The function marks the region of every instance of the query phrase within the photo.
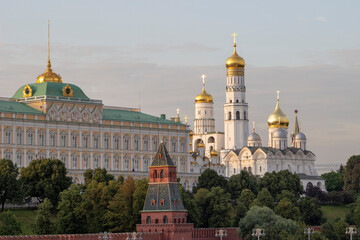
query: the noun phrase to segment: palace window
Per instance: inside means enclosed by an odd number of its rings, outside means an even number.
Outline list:
[[[86,155],[83,159],[83,169],[88,169],[89,167],[89,159]]]
[[[134,140],[134,150],[139,150],[139,137],[136,136]]]
[[[236,119],[239,120],[240,120],[240,112],[238,110],[236,113]]]
[[[173,140],[171,143],[171,151],[173,152],[177,152],[176,149],[177,145],[176,147],[177,143],[176,145],[176,140]]]
[[[129,171],[130,167],[130,159],[128,158],[126,159],[125,160],[125,170],[128,171]]]
[[[126,136],[124,138],[124,150],[129,150],[129,138],[130,137]]]
[[[66,145],[67,141],[67,138],[66,133],[62,132],[61,135],[60,139],[60,143],[61,147],[66,147],[67,143]]]
[[[185,141],[183,138],[180,142],[180,152],[186,152],[185,145]]]
[[[105,169],[108,170],[110,169],[110,160],[107,156],[104,160]]]
[[[120,168],[120,159],[119,158],[115,158],[114,162],[114,166],[115,170],[119,170]]]
[[[146,220],[146,224],[151,224],[151,217],[149,216],[147,216]]]
[[[45,134],[43,133],[39,133],[39,146],[44,146],[45,144]]]
[[[32,132],[28,132],[27,135],[27,144],[29,145],[33,145],[33,138],[34,140],[33,133]]]
[[[17,132],[17,145],[21,145],[22,143],[22,132]]]
[[[51,147],[55,147],[56,145],[56,136],[53,132],[51,135],[50,133],[50,145]]]
[[[9,131],[5,131],[5,144],[11,144],[11,132]]]
[[[76,135],[72,135],[72,146],[73,148],[77,148],[78,144],[78,136]]]
[[[104,139],[104,147],[105,149],[109,149],[110,147],[110,140],[108,136],[107,135]]]
[[[99,160],[98,156],[94,156],[94,167],[95,169],[100,167],[99,164]]]
[[[89,136],[88,135],[84,135],[83,138],[83,148],[89,148]]]
[[[5,152],[5,159],[10,160],[12,160],[11,155],[11,153],[9,152]]]
[[[135,171],[139,171],[139,162],[140,162],[138,158],[137,158],[135,159],[134,160],[134,164],[133,168]]]
[[[72,159],[72,169],[77,169],[78,167],[78,160],[77,156],[73,156]]]
[[[22,154],[17,154],[17,159],[16,163],[18,168],[21,168],[22,166]]]
[[[157,151],[158,145],[158,139],[157,138],[153,138],[152,146],[152,150],[155,151]]]
[[[149,165],[149,159],[145,158],[144,161],[144,171],[148,171]]]
[[[27,155],[27,159],[29,163],[34,159],[34,155],[32,153],[28,153]]]
[[[93,147],[96,149],[100,148],[99,147],[99,137],[98,136],[94,136],[93,141]]]
[[[146,138],[144,138],[143,143],[143,149],[144,151],[148,151],[149,149],[149,140],[146,136]]]
[[[66,168],[67,166],[67,159],[66,154],[62,154],[60,158],[60,159],[65,165]]]
[[[167,149],[168,147],[168,139],[165,137],[163,137],[163,144],[164,144]]]
[[[114,149],[119,150],[120,148],[120,141],[119,137],[115,137],[114,140]]]

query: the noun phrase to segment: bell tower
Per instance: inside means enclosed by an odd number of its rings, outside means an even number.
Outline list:
[[[224,135],[225,149],[230,149],[239,148],[246,146],[249,133],[249,125],[248,104],[246,101],[246,92],[244,72],[245,63],[244,59],[237,54],[236,47],[236,38],[237,34],[235,33],[231,36],[234,36],[234,50],[232,56],[227,59],[226,63],[227,73],[226,96],[226,101],[224,105]]]

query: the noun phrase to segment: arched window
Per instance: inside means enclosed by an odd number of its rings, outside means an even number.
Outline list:
[[[164,170],[161,170],[160,174],[160,178],[164,178],[165,176]]]
[[[236,119],[239,120],[240,120],[240,112],[238,110],[236,113]]]
[[[153,178],[157,178],[157,170],[155,170],[153,174]]]
[[[146,224],[151,224],[151,217],[149,215],[146,219]]]
[[[244,112],[244,120],[248,119],[247,118],[247,114],[245,110]]]
[[[157,218],[155,221],[155,224],[158,224],[159,222],[159,220]]]
[[[238,101],[240,100],[236,99],[236,103],[240,102]]]
[[[228,120],[231,120],[231,112],[229,112],[228,115]]]
[[[164,224],[168,223],[168,219],[167,216],[164,216],[163,219],[163,223],[166,223]]]

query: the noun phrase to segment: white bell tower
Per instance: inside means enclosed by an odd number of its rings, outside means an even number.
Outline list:
[[[224,105],[224,135],[225,149],[229,149],[240,148],[247,145],[247,140],[249,133],[249,125],[248,104],[246,101],[246,91],[244,73],[245,62],[243,58],[238,55],[236,51],[236,44],[235,37],[238,35],[234,33],[232,36],[234,36],[234,51],[232,56],[228,58],[226,62],[227,72],[226,97],[226,101]]]

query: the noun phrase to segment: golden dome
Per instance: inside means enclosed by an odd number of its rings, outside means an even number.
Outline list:
[[[203,78],[203,86],[202,93],[196,96],[195,99],[195,103],[212,103],[213,101],[213,97],[205,91],[205,82]],[[205,75],[202,76],[205,77]]]
[[[192,138],[193,138],[194,132],[192,131],[189,133],[189,137]]]
[[[51,68],[51,63],[49,58],[47,65],[47,68],[45,72],[37,77],[37,79],[36,83],[49,82],[53,82],[62,83],[62,80],[61,76],[53,72]]]
[[[198,143],[197,147],[200,148],[204,148],[206,146],[201,142],[199,143]]]
[[[281,127],[282,128],[288,128],[289,123],[289,119],[288,118],[281,109],[279,104],[279,100],[278,98],[277,103],[275,109],[273,113],[269,115],[267,122],[269,127],[277,128]]]
[[[229,68],[243,68],[245,67],[245,63],[244,59],[237,54],[236,49],[236,43],[234,43],[234,50],[233,55],[226,60],[226,67]]]
[[[218,156],[218,152],[214,150],[213,149],[210,153],[211,157],[217,157]]]

